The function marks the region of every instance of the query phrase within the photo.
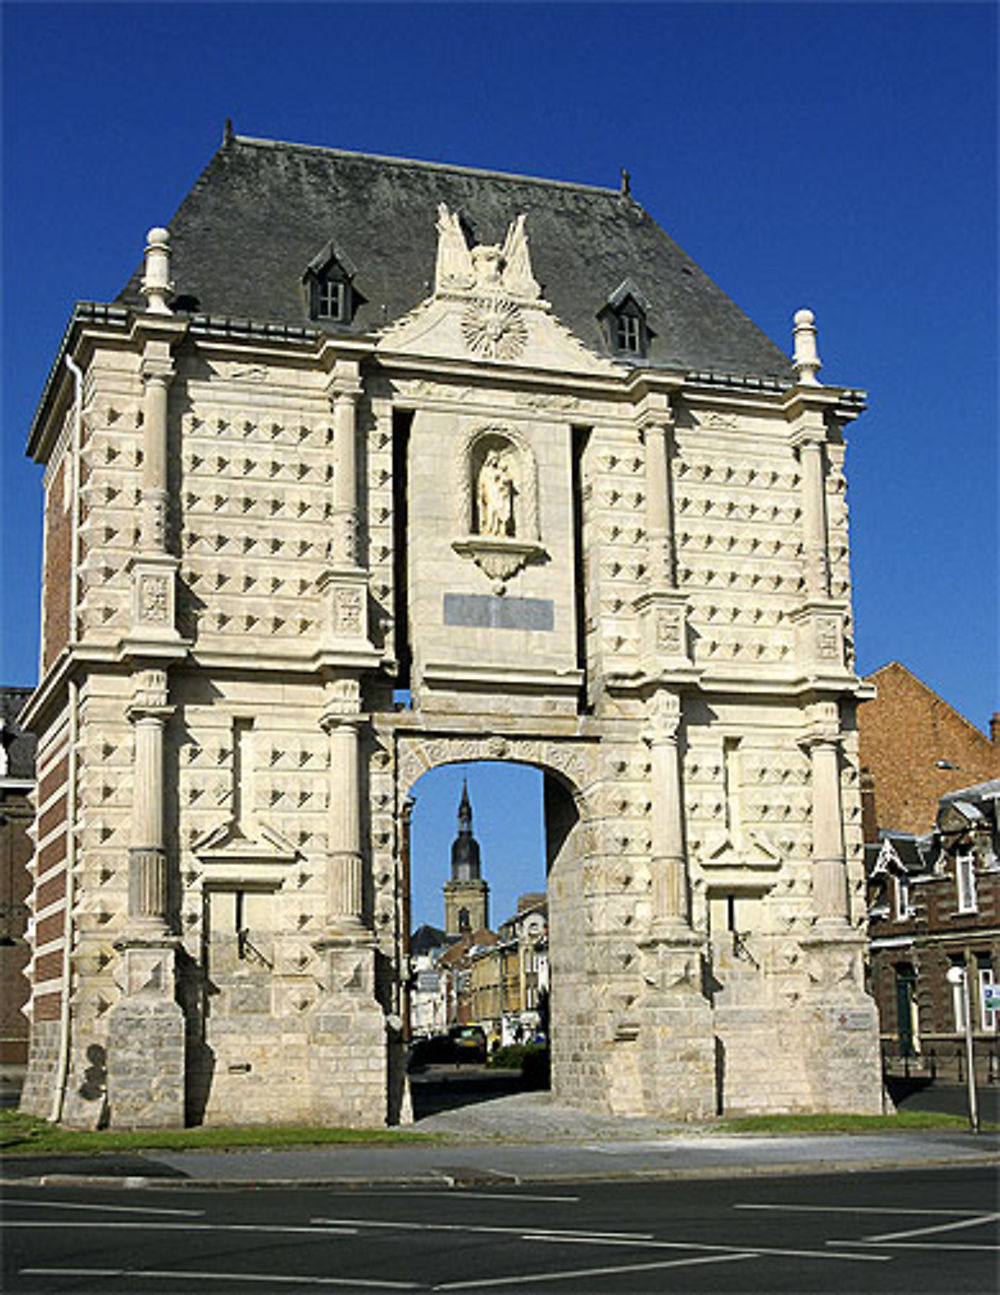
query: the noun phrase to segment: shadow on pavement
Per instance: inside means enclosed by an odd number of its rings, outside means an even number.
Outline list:
[[[967,1086],[960,1084],[935,1082],[926,1077],[889,1077],[885,1079],[886,1088],[897,1109],[905,1111],[922,1111],[966,1116],[968,1111]],[[979,1083],[976,1088],[980,1120],[991,1123],[1000,1122],[1000,1085]]]
[[[492,1070],[477,1066],[433,1065],[409,1073],[414,1121],[442,1112],[492,1100],[526,1090],[520,1071]]]

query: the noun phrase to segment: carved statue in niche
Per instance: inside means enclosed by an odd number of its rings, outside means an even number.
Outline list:
[[[499,537],[516,535],[513,504],[515,489],[508,466],[497,449],[488,449],[478,474],[477,504],[479,534]]]
[[[451,543],[455,551],[474,561],[493,583],[494,593],[503,594],[507,581],[529,563],[545,561],[549,555],[540,542],[538,503],[537,465],[530,444],[519,431],[502,425],[489,425],[470,432],[455,459],[456,475],[455,524],[460,536]]]

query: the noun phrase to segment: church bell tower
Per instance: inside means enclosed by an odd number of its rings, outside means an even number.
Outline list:
[[[480,847],[472,832],[472,811],[466,783],[464,783],[458,810],[458,832],[451,849],[451,879],[444,885],[446,933],[450,936],[459,936],[464,929],[474,931],[488,927],[488,910],[489,886],[481,876]]]

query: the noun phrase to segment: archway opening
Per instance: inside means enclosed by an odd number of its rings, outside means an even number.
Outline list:
[[[558,967],[558,933],[573,922],[553,910],[548,883],[552,870],[566,860],[578,815],[571,792],[556,775],[533,766],[505,761],[474,761],[440,765],[424,774],[410,790],[408,867],[409,947],[404,976],[403,1011],[413,1114],[416,1121],[438,1112],[549,1085],[554,985]]]

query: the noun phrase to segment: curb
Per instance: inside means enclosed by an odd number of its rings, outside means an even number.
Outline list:
[[[54,1187],[109,1188],[121,1190],[184,1189],[228,1190],[270,1188],[316,1189],[334,1187],[347,1190],[377,1187],[434,1187],[460,1190],[467,1187],[599,1182],[739,1179],[753,1177],[825,1176],[866,1172],[892,1172],[1000,1166],[1000,1153],[984,1153],[910,1161],[862,1159],[821,1166],[812,1163],[788,1162],[759,1165],[678,1167],[660,1169],[562,1173],[503,1173],[485,1170],[481,1172],[380,1175],[361,1177],[335,1176],[288,1178],[183,1178],[148,1175],[47,1174],[2,1179],[0,1186],[45,1188]]]

